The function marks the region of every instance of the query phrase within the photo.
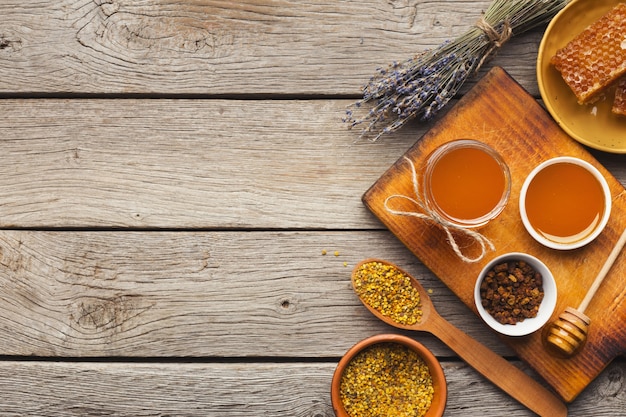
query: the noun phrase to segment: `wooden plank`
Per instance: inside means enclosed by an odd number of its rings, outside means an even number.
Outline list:
[[[425,128],[417,126],[376,144],[358,140],[358,132],[348,130],[341,120],[349,101],[125,100],[0,100],[0,141],[3,151],[3,162],[0,167],[0,227],[15,227],[262,228],[348,228],[379,227],[377,223],[361,204],[360,196],[375,179],[421,135]]]
[[[328,387],[337,362],[304,363],[298,362],[244,363],[136,363],[116,362],[110,363],[68,362],[0,362],[0,406],[5,417],[21,417],[51,415],[60,417],[107,416],[168,416],[179,415],[204,417],[270,416],[333,416]],[[527,417],[534,415],[488,382],[477,377],[472,369],[459,362],[444,362],[443,367],[448,381],[449,394],[445,415],[449,417],[475,415],[490,417],[502,416]],[[623,363],[615,363],[570,407],[569,417],[611,417],[622,415],[626,401],[626,392],[622,387],[624,383]]]
[[[0,170],[0,227],[39,228],[62,227],[203,228],[313,228],[319,229],[380,228],[380,224],[361,204],[360,195],[419,138],[430,125],[411,124],[376,143],[359,140],[357,131],[348,130],[340,120],[351,100],[253,101],[223,100],[0,100],[0,143],[4,152]],[[620,156],[600,155],[609,162],[613,174],[626,185],[626,168]]]
[[[236,357],[317,357],[340,356],[354,343],[373,334],[399,331],[380,322],[360,304],[350,285],[350,269],[362,259],[373,256],[389,259],[407,267],[432,291],[433,302],[444,317],[502,355],[511,354],[484,325],[407,250],[387,232],[80,232],[0,231],[0,355],[75,357],[200,357],[213,356]],[[423,333],[412,333],[439,355],[454,356],[440,342]]]
[[[164,0],[145,2],[126,0],[91,1],[87,0],[37,1],[2,0],[0,6],[3,23],[0,32],[0,94],[76,93],[81,94],[301,94],[359,94],[361,85],[366,82],[378,67],[409,58],[416,53],[459,35],[469,29],[489,4],[488,0],[449,2],[413,1],[409,3],[374,0],[347,2],[324,0],[297,2],[266,0],[258,1],[180,1]],[[538,94],[533,66],[542,30],[511,40],[493,62],[505,66],[534,93]]]
[[[533,254],[542,260],[554,274],[558,289],[558,302],[552,321],[568,306],[578,306],[626,224],[626,193],[623,186],[581,146],[568,137],[521,87],[501,69],[496,68],[443,119],[426,134],[423,139],[404,156],[418,165],[438,146],[454,138],[477,138],[496,149],[508,164],[513,180],[509,203],[497,220],[481,228],[480,232],[494,243],[495,251],[477,262],[464,264],[452,250],[442,230],[431,222],[416,221],[407,216],[398,216],[386,209],[385,202],[389,195],[415,196],[412,172],[404,158],[398,160],[365,194],[364,202],[398,238],[456,293],[465,304],[474,310],[474,279],[486,263],[495,256],[517,251]],[[598,167],[606,179],[613,199],[610,219],[602,234],[593,243],[575,251],[554,251],[535,242],[524,229],[519,218],[519,193],[524,179],[539,162],[560,155],[570,155],[586,160]],[[569,359],[557,359],[544,348],[540,331],[522,338],[502,338],[526,361],[568,402],[573,400],[596,375],[615,357],[626,353],[626,334],[624,330],[626,311],[622,278],[626,269],[626,258],[619,258],[603,283],[603,291],[597,293],[593,304],[585,311],[593,324],[585,345],[578,355]],[[418,208],[405,206],[396,210],[424,211]],[[470,250],[478,248],[470,241],[466,245]],[[508,91],[509,95],[502,95],[501,91]]]

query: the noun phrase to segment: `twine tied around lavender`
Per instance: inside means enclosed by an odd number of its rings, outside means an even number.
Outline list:
[[[434,223],[441,227],[446,234],[448,242],[455,253],[461,260],[467,263],[472,263],[477,262],[483,259],[489,250],[495,250],[493,243],[486,237],[477,231],[459,226],[448,221],[429,208],[424,202],[419,187],[415,165],[408,157],[404,156],[404,159],[410,164],[414,197],[398,194],[390,195],[385,199],[384,204],[385,209],[391,214],[396,215],[413,217]],[[456,240],[453,232],[455,232],[468,237],[480,245],[480,252],[477,256],[472,258],[464,254]],[[404,199],[419,207],[420,211],[397,210],[390,207],[390,201],[394,199]]]
[[[512,29],[508,19],[503,20],[501,31],[499,32],[487,22],[483,16],[477,21],[476,26],[483,31],[489,40],[490,45],[491,45],[477,65],[476,71],[481,68],[487,58],[489,58],[494,52],[502,47],[512,36]]]
[[[367,137],[374,141],[384,135],[395,131],[411,120],[429,121],[455,96],[466,81],[478,72],[488,58],[494,55],[510,38],[550,21],[571,0],[493,0],[481,18],[463,34],[451,41],[447,41],[433,49],[426,50],[402,62],[394,62],[386,68],[378,68],[376,72],[362,88],[363,97],[346,109],[346,114],[343,120],[351,128],[361,126],[361,137]],[[371,107],[364,104],[373,103]]]

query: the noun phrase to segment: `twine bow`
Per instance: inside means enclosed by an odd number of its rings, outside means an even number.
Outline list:
[[[483,235],[476,231],[459,226],[448,221],[431,210],[423,201],[419,188],[416,169],[414,164],[408,157],[404,156],[404,158],[409,164],[411,168],[413,189],[415,197],[411,197],[397,194],[389,196],[385,199],[384,206],[387,211],[394,215],[408,216],[417,218],[432,222],[440,226],[445,232],[450,245],[459,258],[467,263],[477,262],[483,259],[488,250],[495,250],[493,243]],[[468,257],[463,253],[454,236],[453,231],[469,237],[480,245],[481,251],[479,255],[473,258]],[[397,210],[390,207],[389,202],[394,199],[404,199],[418,206],[422,211],[411,211]]]

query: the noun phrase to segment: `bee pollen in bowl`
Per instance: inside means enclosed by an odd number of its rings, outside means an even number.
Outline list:
[[[341,378],[340,391],[342,403],[348,415],[353,416],[424,416],[431,406],[434,395],[433,381],[428,366],[417,352],[401,344],[393,342],[386,342],[371,345],[360,352],[353,358],[346,367]]]

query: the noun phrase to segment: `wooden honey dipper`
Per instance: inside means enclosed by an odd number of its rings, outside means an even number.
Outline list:
[[[591,321],[589,317],[583,314],[624,246],[626,242],[626,229],[625,229],[604,264],[578,308],[567,307],[551,325],[547,326],[544,332],[544,344],[548,351],[558,356],[566,357],[570,357],[578,353],[586,341],[589,327]]]

